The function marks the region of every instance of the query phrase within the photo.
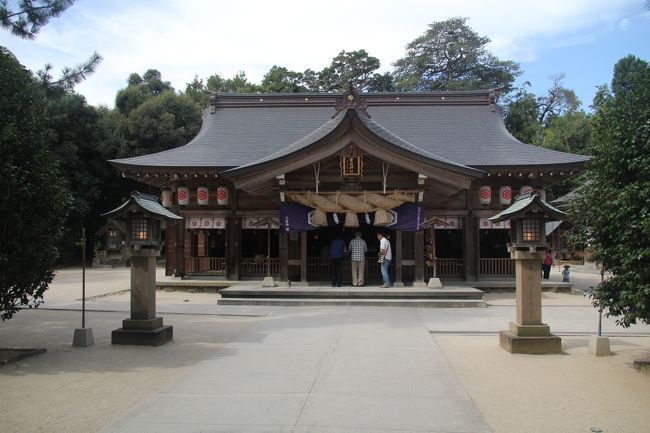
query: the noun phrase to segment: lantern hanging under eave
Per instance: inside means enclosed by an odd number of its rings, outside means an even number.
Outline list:
[[[491,201],[491,187],[488,185],[484,185],[479,188],[479,198],[480,204],[485,205],[489,205]]]
[[[546,201],[546,191],[543,189],[541,188],[536,191],[537,193],[543,201]]]
[[[533,191],[533,187],[529,185],[525,185],[521,187],[519,196],[520,195],[523,195],[532,193]]]
[[[499,189],[499,200],[501,205],[508,205],[511,203],[512,197],[512,190],[510,186],[501,186]]]
[[[201,186],[197,188],[197,200],[198,204],[204,206],[208,204],[209,202],[209,191],[208,187],[204,186]]]
[[[216,196],[217,198],[217,202],[219,206],[227,206],[229,202],[229,192],[227,187],[221,186],[217,188]]]
[[[172,204],[172,191],[168,189],[166,189],[162,191],[161,198],[162,206],[166,208],[170,208]]]
[[[182,186],[177,188],[177,200],[179,205],[189,205],[189,188],[184,186]]]

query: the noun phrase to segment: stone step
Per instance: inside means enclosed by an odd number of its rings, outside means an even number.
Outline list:
[[[261,298],[268,299],[272,298],[291,299],[382,299],[429,300],[443,299],[452,300],[482,300],[484,292],[475,288],[465,287],[447,287],[440,289],[418,288],[377,288],[365,287],[361,288],[349,286],[350,287],[311,287],[285,288],[233,287],[220,290],[222,299],[237,298]]]
[[[361,299],[331,299],[321,298],[317,299],[311,298],[222,298],[217,301],[218,305],[263,306],[366,306],[399,307],[443,308],[484,308],[488,305],[483,301],[474,299]]]

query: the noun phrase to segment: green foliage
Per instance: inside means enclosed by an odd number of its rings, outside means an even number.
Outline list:
[[[184,94],[194,101],[198,106],[202,109],[208,106],[210,97],[206,87],[202,79],[198,79],[200,78],[196,74],[192,82],[186,84],[186,88]]]
[[[249,81],[244,71],[239,71],[234,77],[226,79],[217,74],[212,75],[207,79],[206,86],[207,90],[215,92],[234,93],[254,93],[259,92],[260,88],[259,86]]]
[[[554,76],[552,84],[545,95],[538,97],[528,90],[530,83],[526,83],[512,96],[506,99],[505,104],[504,122],[510,133],[522,142],[533,144],[555,150],[572,153],[587,154],[591,135],[591,116],[580,109],[580,102],[573,91],[564,87],[561,81],[564,75]]]
[[[136,73],[131,74],[128,79],[128,85],[125,89],[121,89],[116,96],[115,105],[119,112],[126,115],[149,99],[166,91],[174,91],[170,82],[162,80],[161,73],[154,69],[150,69],[141,77]]]
[[[533,143],[537,141],[542,128],[542,126],[538,120],[539,114],[539,106],[535,95],[523,89],[515,95],[515,96],[506,106],[504,121],[507,129],[513,136],[522,142],[527,143]]]
[[[426,32],[408,44],[406,56],[394,63],[395,69],[394,73],[397,89],[414,91],[453,90],[500,88],[505,94],[510,91],[516,77],[521,73],[518,63],[500,60],[485,48],[491,39],[479,35],[466,24],[467,18],[456,17],[444,21],[431,23]]]
[[[308,68],[302,73],[288,70],[287,68],[274,65],[264,77],[260,87],[257,91],[272,93],[292,93],[309,91],[314,92],[341,92],[346,90],[351,83],[359,91],[394,91],[393,77],[391,73],[380,74],[375,72],[380,66],[380,62],[378,58],[371,56],[364,50],[360,50],[348,52],[344,50],[333,58],[331,64],[318,72]]]
[[[633,56],[629,56],[620,60],[615,66],[611,89],[602,88],[595,99],[595,112],[593,120],[593,144],[591,150],[594,158],[579,197],[573,204],[571,214],[578,231],[574,241],[589,244],[593,251],[594,259],[602,264],[604,269],[611,272],[613,276],[602,283],[592,300],[595,306],[604,308],[608,316],[616,317],[619,324],[626,327],[639,321],[650,322],[650,205],[648,201],[650,194],[650,67],[648,63]]]
[[[137,156],[169,149],[189,142],[199,131],[201,119],[201,108],[196,98],[203,92],[202,83],[197,77],[189,91],[184,94],[176,94],[169,81],[164,81],[159,71],[150,68],[142,77],[135,73],[130,75],[127,87],[119,91],[116,97],[116,112],[103,111],[99,119],[103,138],[100,142],[100,151],[108,158]],[[214,83],[216,75],[207,80]]]
[[[125,123],[125,132],[127,147],[121,151],[121,157],[134,156],[153,153],[186,144],[197,134],[200,127],[201,114],[199,109],[192,99],[184,95],[178,95],[171,91],[167,91],[157,96],[150,98],[129,113]]]
[[[51,18],[59,16],[64,11],[74,4],[74,0],[20,0],[18,4],[18,10],[14,11],[10,10],[7,5],[7,0],[2,0],[0,3],[0,24],[16,36],[26,39],[33,39],[43,26],[48,23]]]
[[[3,180],[0,184],[0,226],[0,318],[4,320],[12,317],[20,305],[41,299],[54,275],[54,266],[58,256],[57,246],[62,234],[62,227],[69,204],[69,198],[56,161],[52,154],[48,151],[41,119],[43,99],[30,73],[22,67],[9,51],[0,46],[0,153],[4,156],[0,160],[0,176]]]
[[[343,49],[337,56],[333,58],[330,66],[323,69],[319,75],[319,84],[320,90],[328,92],[337,91],[343,91],[348,88],[350,84],[359,91],[366,91],[370,85],[374,77],[374,73],[380,66],[380,62],[378,58],[369,55],[364,49],[356,51],[347,52]]]
[[[61,173],[68,182],[71,201],[70,211],[64,225],[63,239],[59,245],[62,260],[67,261],[79,256],[80,250],[78,244],[80,231],[85,226],[90,234],[98,229],[99,220],[96,215],[96,205],[104,186],[102,182],[106,172],[111,169],[99,151],[97,145],[98,134],[97,125],[99,116],[97,110],[87,104],[83,95],[48,89],[47,96],[43,101],[43,113],[41,122],[44,128],[46,140],[51,151],[59,162]]]
[[[264,76],[261,85],[261,91],[265,93],[295,93],[308,91],[308,89],[304,84],[304,76],[302,73],[291,71],[284,67],[274,65]]]
[[[591,137],[592,123],[591,116],[583,111],[571,111],[562,115],[552,117],[547,123],[541,132],[541,136],[534,143],[550,149],[564,152],[582,154],[589,154]]]
[[[46,64],[43,70],[38,71],[37,75],[42,85],[47,87],[58,88],[71,92],[75,86],[85,80],[87,76],[95,72],[103,58],[95,51],[87,61],[74,67],[64,67],[59,78],[54,81],[51,74],[52,68],[52,64]]]

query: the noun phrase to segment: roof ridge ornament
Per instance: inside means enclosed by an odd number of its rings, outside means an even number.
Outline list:
[[[336,100],[335,106],[336,112],[333,118],[337,115],[343,110],[350,108],[358,109],[362,111],[369,118],[371,117],[367,111],[368,104],[366,98],[360,97],[359,93],[355,87],[353,86],[352,82],[348,82],[348,89],[343,93],[341,97]]]

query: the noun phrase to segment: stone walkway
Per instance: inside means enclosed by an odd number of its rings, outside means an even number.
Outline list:
[[[304,308],[290,312],[278,309],[209,359],[200,363],[186,375],[130,413],[107,431],[123,433],[208,432],[370,432],[490,432],[489,427],[448,363],[415,308],[352,308],[322,309]]]

